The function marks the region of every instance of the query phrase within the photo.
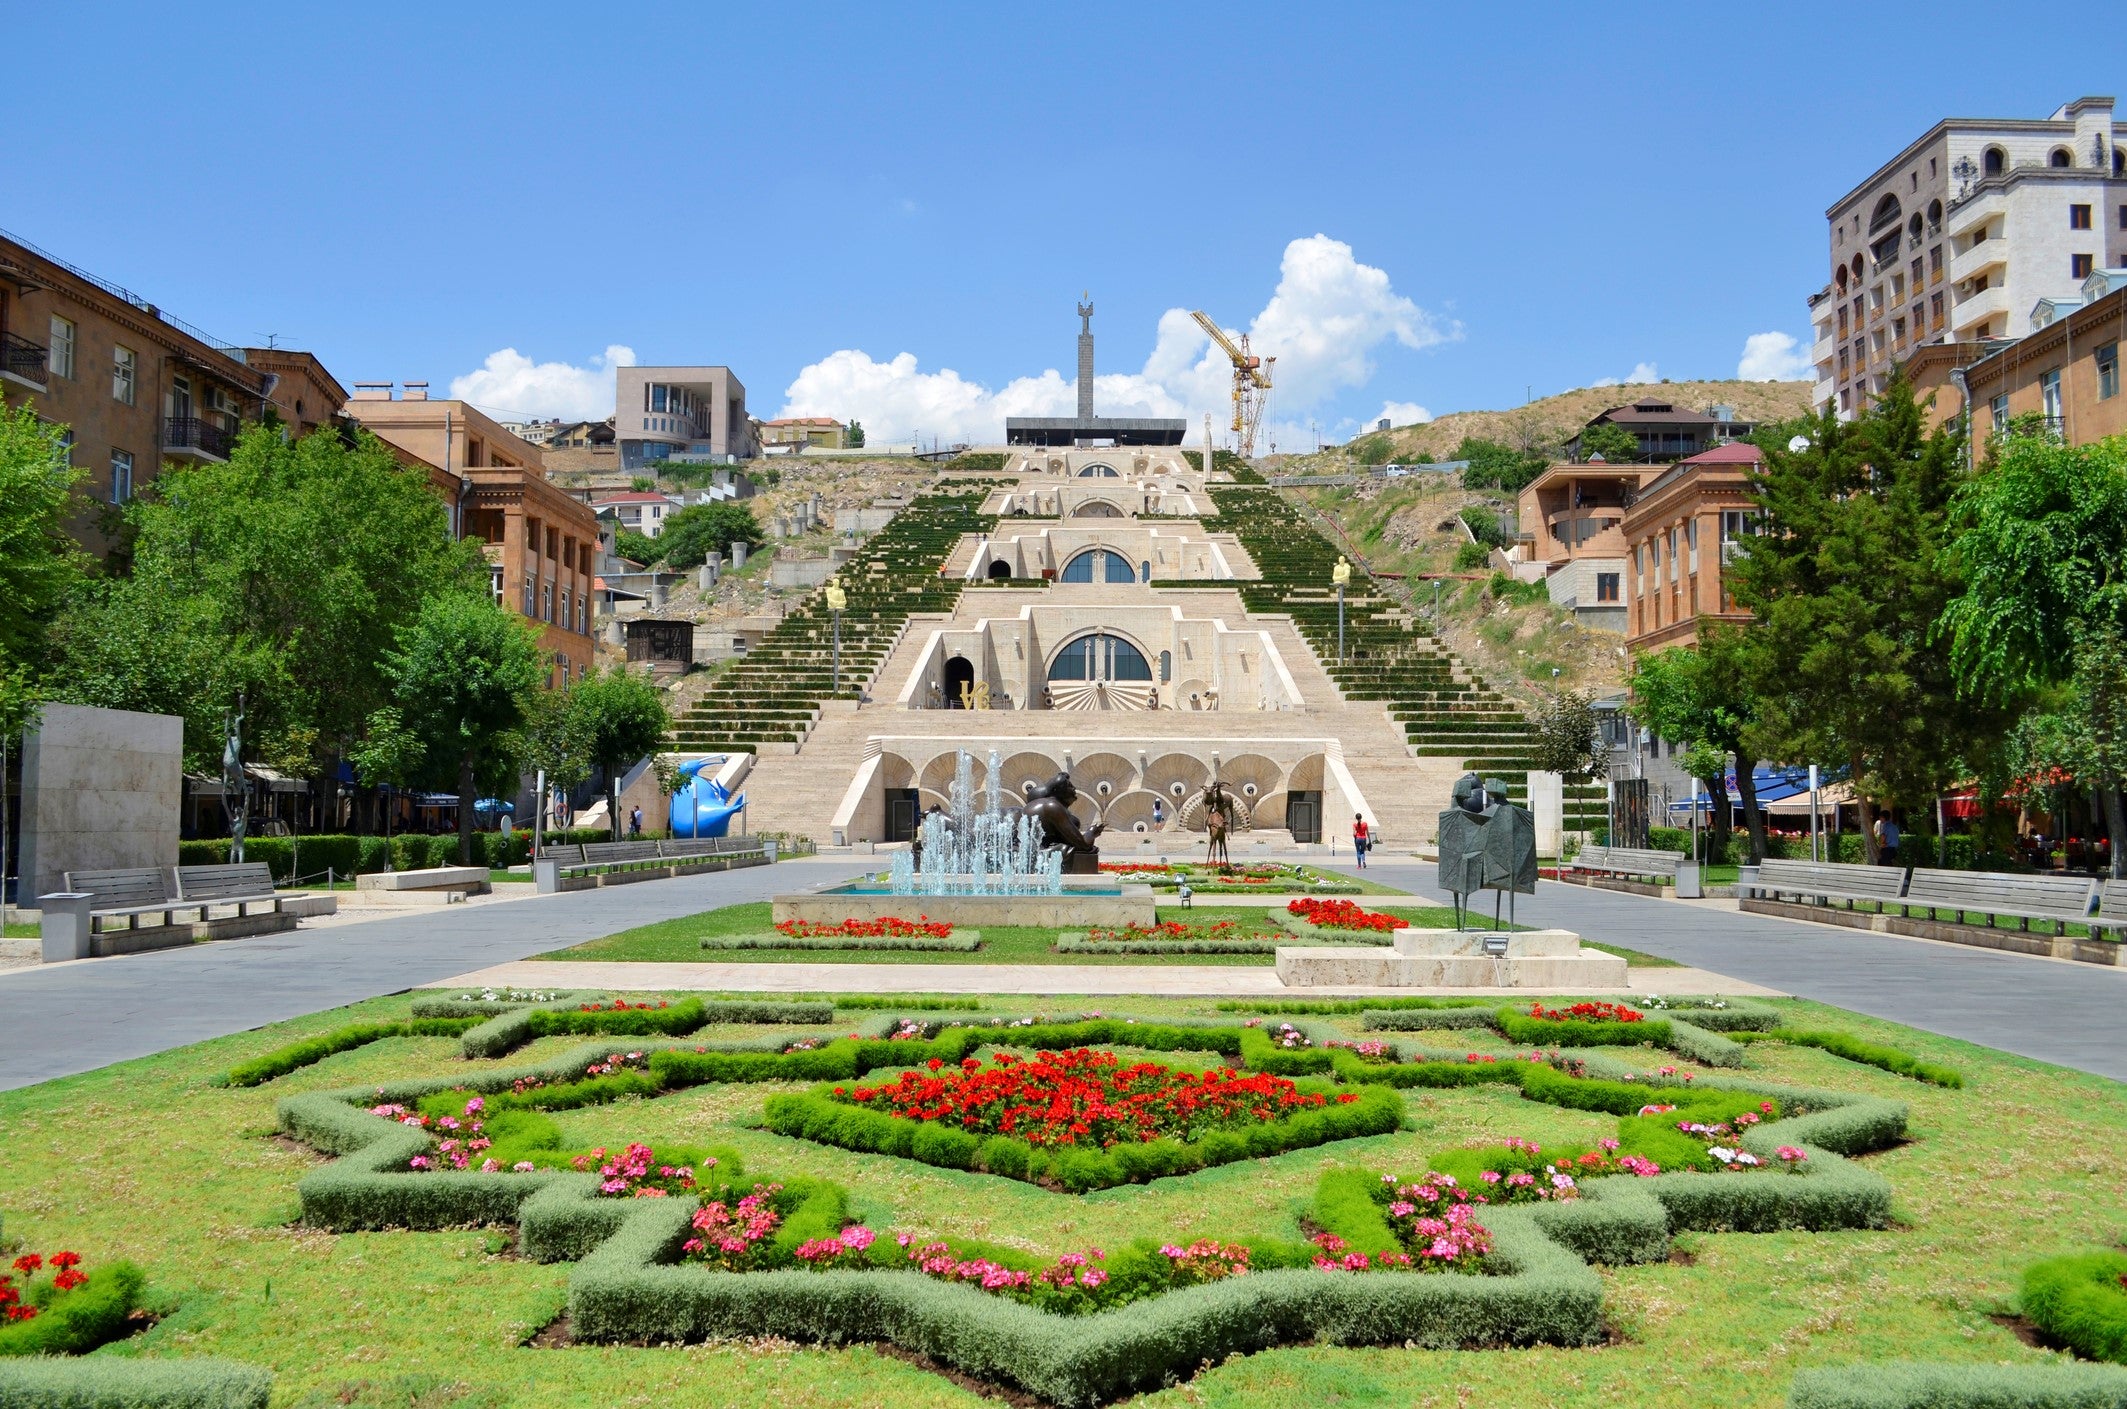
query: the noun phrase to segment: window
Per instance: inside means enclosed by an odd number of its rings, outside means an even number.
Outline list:
[[[2122,204],[2118,210],[2118,222],[2120,230],[2127,231],[2127,204]]]
[[[1698,570],[1698,550],[1696,540],[1696,519],[1688,520],[1683,531],[1687,547],[1689,571],[1695,574]]]
[[[1597,573],[1596,578],[1596,597],[1598,602],[1616,602],[1620,600],[1619,573]]]
[[[1104,633],[1078,638],[1059,651],[1048,671],[1048,680],[1061,682],[1098,680],[1151,682],[1153,678],[1151,666],[1137,647],[1120,637]]]
[[[2086,253],[2071,255],[2071,278],[2078,280],[2086,279],[2092,272],[2094,264],[2094,255]]]
[[[50,344],[48,368],[52,375],[71,380],[75,373],[76,326],[73,322],[54,314],[50,320]]]
[[[501,566],[495,565],[490,568],[490,580],[492,600],[495,606],[502,607],[504,598],[503,571]]]
[[[2073,230],[2088,230],[2092,228],[2092,206],[2088,204],[2070,204],[2069,209],[2069,228]]]
[[[668,388],[663,385],[653,385],[650,389],[651,404],[650,409],[654,412],[666,412],[668,405]]]
[[[527,618],[535,616],[536,590],[536,584],[535,579],[528,575],[524,580],[523,587],[523,613]]]
[[[72,465],[72,454],[75,441],[74,433],[70,428],[60,433],[58,441],[60,463],[67,465]]]
[[[2058,429],[2062,418],[2061,381],[2060,372],[2057,368],[2041,373],[2039,382],[2044,415],[2054,429]]]
[[[549,582],[542,587],[541,598],[541,609],[540,620],[551,623],[554,619],[554,586]]]
[[[123,505],[133,496],[134,458],[130,452],[113,448],[110,457],[110,502],[115,505]]]
[[[2069,168],[2072,164],[2072,157],[2067,148],[2056,148],[2049,154],[2048,165],[2052,168]]]
[[[1137,581],[1136,574],[1122,555],[1105,549],[1091,549],[1068,562],[1059,579],[1067,583],[1129,583]]]
[[[1998,434],[2005,432],[2009,421],[2009,398],[2005,392],[1994,397],[1990,404],[1991,431]]]
[[[113,346],[112,398],[130,406],[136,404],[137,386],[137,355],[133,350],[120,346]]]
[[[2006,160],[2005,152],[2000,147],[1988,147],[1983,155],[1983,167],[1984,175],[1989,177],[2002,174],[2005,170]]]
[[[2111,399],[2118,394],[2120,385],[2118,353],[2118,343],[2114,342],[2099,347],[2095,355],[2098,393],[2099,400]]]

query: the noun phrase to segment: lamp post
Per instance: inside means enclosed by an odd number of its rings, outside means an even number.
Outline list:
[[[843,611],[847,604],[846,590],[833,580],[826,585],[825,597],[832,613],[833,629],[833,651],[832,656],[833,668],[834,692],[838,697],[840,686],[840,625]]]
[[[1352,568],[1347,559],[1340,555],[1331,575],[1337,590],[1338,610],[1338,660],[1341,665],[1345,660],[1345,601],[1346,589],[1352,574]]]

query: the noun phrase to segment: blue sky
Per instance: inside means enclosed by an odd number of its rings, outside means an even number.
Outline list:
[[[0,227],[138,292],[223,339],[309,347],[344,381],[425,378],[502,412],[579,414],[611,408],[607,359],[732,365],[755,412],[858,413],[876,432],[975,439],[1003,413],[1068,405],[1079,291],[1096,300],[1104,409],[1199,413],[1224,380],[1178,309],[1202,308],[1281,355],[1281,437],[1342,436],[1381,412],[1497,407],[1603,378],[1731,376],[1752,333],[1808,334],[1803,298],[1823,280],[1823,207],[1943,114],[2042,116],[2072,97],[2115,89],[2122,52],[1985,10],[1805,6],[1652,8],[1221,5],[922,6],[544,5],[351,7],[32,6],[9,16],[11,128]]]

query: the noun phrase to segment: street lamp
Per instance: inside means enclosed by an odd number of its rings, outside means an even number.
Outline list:
[[[1352,575],[1352,568],[1347,559],[1340,555],[1331,575],[1337,590],[1338,610],[1338,660],[1341,665],[1345,660],[1345,601],[1346,589]]]
[[[838,697],[840,686],[840,628],[842,613],[847,604],[847,592],[837,582],[831,581],[826,585],[825,598],[832,613],[833,627],[833,666],[834,692]]]

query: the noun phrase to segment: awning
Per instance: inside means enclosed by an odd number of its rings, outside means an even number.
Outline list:
[[[1857,800],[1850,784],[1840,780],[1819,789],[1817,810],[1821,813],[1830,813],[1838,807],[1854,804]],[[1784,800],[1766,805],[1764,809],[1769,815],[1807,817],[1811,811],[1809,794],[1806,786],[1797,794]]]
[[[457,794],[435,792],[415,793],[413,799],[417,807],[456,807],[459,800]]]
[[[1969,820],[1981,817],[1985,809],[1975,790],[1941,799],[1941,809],[1945,817]]]
[[[266,784],[270,792],[309,792],[308,781],[295,778],[263,765],[245,765],[245,773],[253,779]]]

